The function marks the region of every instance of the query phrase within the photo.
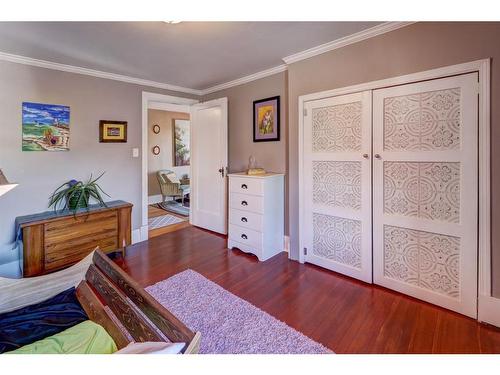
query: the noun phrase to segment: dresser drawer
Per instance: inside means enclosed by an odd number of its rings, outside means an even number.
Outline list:
[[[229,218],[230,224],[232,224],[262,232],[263,228],[262,229],[263,223],[263,215],[255,213],[231,208],[229,214]]]
[[[260,179],[246,178],[231,178],[229,184],[229,191],[232,192],[246,194],[262,196],[264,193],[264,181]]]
[[[250,246],[255,247],[260,250],[262,247],[263,238],[262,237],[262,233],[246,228],[235,225],[230,223],[229,228],[229,240],[239,242]]]
[[[231,192],[230,197],[230,208],[259,213],[263,213],[263,197],[243,194]]]

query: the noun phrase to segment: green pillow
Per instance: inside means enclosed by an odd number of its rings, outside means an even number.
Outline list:
[[[52,336],[46,338],[32,343],[5,354],[111,354],[118,350],[113,340],[105,330],[99,325],[89,320],[87,320]]]

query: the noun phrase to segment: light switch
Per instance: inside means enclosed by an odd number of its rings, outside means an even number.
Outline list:
[[[132,150],[132,154],[133,158],[138,158],[139,156],[139,148],[133,148]]]

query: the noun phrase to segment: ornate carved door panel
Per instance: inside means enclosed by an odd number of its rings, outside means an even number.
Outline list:
[[[371,202],[371,92],[366,92],[313,101],[305,105],[303,144],[303,218],[304,227],[302,244],[307,250],[305,261],[372,283]]]
[[[373,234],[374,282],[384,286],[476,318],[477,289],[478,161],[478,112],[477,73],[400,86],[373,91]]]

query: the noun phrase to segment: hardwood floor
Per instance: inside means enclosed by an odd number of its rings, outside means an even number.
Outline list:
[[[190,226],[189,219],[183,216],[174,213],[168,212],[153,205],[148,205],[148,218],[152,218],[160,216],[167,214],[178,217],[184,220],[184,221],[180,223],[174,224],[159,228],[149,230],[149,238],[152,238],[184,228]]]
[[[338,353],[500,353],[500,329],[478,323],[474,320],[381,287],[366,284],[312,265],[290,261],[284,252],[265,262],[259,262],[255,257],[236,250],[227,251],[225,238],[195,227],[189,227],[128,247],[126,258],[117,257],[116,262],[143,286],[150,285],[189,268],[196,271],[230,291]]]

